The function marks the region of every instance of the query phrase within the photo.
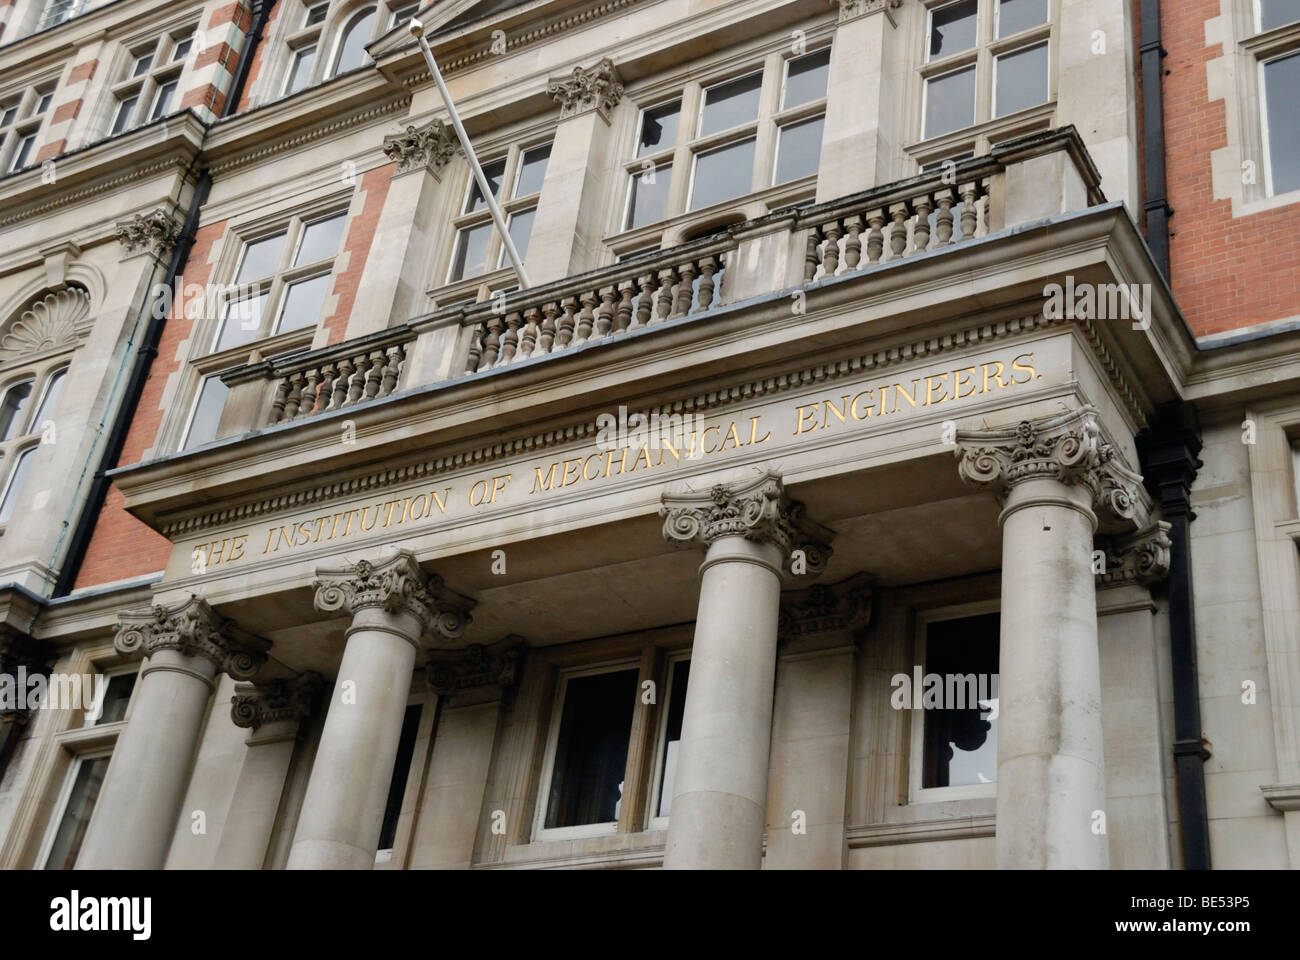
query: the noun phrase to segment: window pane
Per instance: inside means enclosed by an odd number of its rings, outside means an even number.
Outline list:
[[[993,699],[998,697],[996,679],[998,667],[999,614],[986,615],[932,623],[927,626],[925,676],[937,675],[942,678],[942,697],[939,709],[924,709],[924,747],[922,787],[959,786],[995,782],[997,775],[997,720],[990,717]],[[924,691],[914,691],[920,697]]]
[[[485,265],[487,242],[494,225],[488,222],[459,230],[449,282],[475,276],[485,272]]]
[[[73,869],[109,764],[109,756],[82,761],[79,765],[72,789],[61,818],[52,848],[45,864],[45,869]]]
[[[569,679],[567,683],[546,812],[545,828],[553,828],[613,822],[618,818],[637,687],[637,670],[629,669]]]
[[[407,4],[394,11],[393,18],[393,25],[396,26],[405,23],[411,19],[420,7],[420,3],[413,3]]]
[[[132,77],[138,77],[148,72],[153,63],[153,54],[148,54],[138,58],[134,66],[132,73]]]
[[[129,701],[137,679],[137,673],[126,673],[109,677],[100,712],[94,725],[100,725],[118,722],[124,719]]]
[[[177,81],[170,81],[159,88],[155,96],[154,105],[150,115],[150,120],[156,120],[165,115],[170,108],[171,100],[177,88]]]
[[[652,170],[635,173],[631,176],[630,195],[627,222],[624,229],[630,229],[662,220],[664,216],[668,189],[671,179],[671,164],[658,166]]]
[[[788,62],[786,78],[782,101],[782,108],[792,107],[825,97],[827,90],[830,50],[826,49]]]
[[[219,352],[251,341],[258,338],[267,295],[264,293],[256,296],[227,302],[224,312],[224,317],[220,332],[212,352]]]
[[[1267,124],[1272,190],[1275,195],[1300,189],[1300,115],[1293,105],[1300,87],[1300,53],[1265,64],[1264,70],[1267,105]]]
[[[192,46],[192,38],[186,38],[176,42],[170,58],[172,62],[183,60],[189,53]]]
[[[59,396],[67,371],[66,367],[57,372],[50,380],[46,387],[44,396],[29,429],[29,433],[43,432],[43,424],[51,418],[57,406]]]
[[[551,144],[548,144],[525,151],[521,159],[519,171],[516,180],[513,196],[520,197],[539,192],[541,189],[551,151]]]
[[[53,93],[49,92],[40,96],[38,103],[32,113],[33,116],[37,116],[46,112],[51,105],[53,97]]]
[[[295,266],[308,264],[336,256],[339,250],[347,214],[341,213],[334,216],[307,224],[303,231],[294,261]]]
[[[34,381],[29,379],[11,386],[0,403],[0,440],[8,440],[21,435],[24,426],[22,413],[26,407],[33,389]]]
[[[529,241],[535,217],[536,208],[510,214],[508,222],[508,229],[521,260],[526,258]],[[503,244],[499,257],[498,267],[503,267],[509,265],[510,261]]]
[[[483,173],[494,198],[499,197],[502,179],[504,175],[506,164],[506,158],[501,158],[490,163],[482,164]],[[468,213],[486,208],[486,203],[476,180],[471,174],[470,192],[463,212]]]
[[[303,89],[307,84],[314,64],[315,46],[308,46],[295,52],[286,87],[286,93],[291,94]]]
[[[326,2],[314,6],[308,10],[305,22],[305,26],[310,26],[318,24],[324,21],[328,13],[329,4]]]
[[[705,91],[698,136],[703,136],[757,119],[762,75],[758,73],[721,84]]]
[[[681,101],[677,100],[670,103],[647,109],[643,112],[637,153],[638,157],[676,144],[680,115]]]
[[[674,664],[670,683],[668,712],[664,740],[662,766],[659,789],[659,798],[656,816],[664,817],[669,816],[680,740],[690,665],[690,660],[680,660]]]
[[[689,209],[694,210],[750,193],[755,144],[753,137],[695,157],[695,176]]]
[[[132,114],[138,102],[138,96],[132,96],[120,102],[114,120],[112,128],[112,134],[117,134],[127,129],[130,123]]]
[[[229,390],[217,376],[209,376],[203,381],[193,419],[181,449],[188,450],[214,440]]]
[[[299,281],[290,285],[287,290],[276,333],[307,327],[313,327],[319,322],[330,282],[330,275],[326,274],[311,279]]]
[[[0,114],[0,129],[9,127],[13,123],[19,109],[15,106],[4,109]]]
[[[37,448],[33,447],[22,452],[16,460],[11,477],[5,490],[3,501],[0,504],[0,524],[5,524],[11,519],[21,494],[22,488]]]
[[[1300,20],[1300,0],[1259,0],[1260,12],[1261,30],[1268,30]]]
[[[1022,30],[1046,23],[1048,18],[1048,0],[999,0],[997,17],[997,34],[998,38],[1010,36]]]
[[[421,711],[421,706],[417,704],[407,706],[399,741],[397,755],[389,790],[378,846],[378,850],[392,850],[394,844],[406,786],[413,756]]]
[[[362,15],[352,20],[345,29],[333,73],[336,75],[362,66],[366,60],[365,45],[370,42],[374,17],[374,8],[368,10]]]
[[[974,122],[975,70],[973,66],[950,74],[927,80],[925,117],[923,137],[927,138],[940,135],[969,126]]]
[[[932,60],[972,49],[976,43],[978,0],[961,0],[956,3],[932,11],[928,57]]]
[[[237,285],[267,277],[273,274],[278,266],[284,237],[284,232],[273,236],[249,243],[245,247],[243,259],[235,281]]]
[[[1044,43],[997,58],[996,67],[995,116],[999,117],[1046,102],[1048,98],[1048,45]]]
[[[824,117],[819,116],[810,120],[781,127],[779,138],[777,167],[775,183],[779,184],[818,172]]]
[[[25,167],[34,146],[36,136],[34,133],[23,137],[18,146],[13,157],[10,167],[11,172],[19,170]]]

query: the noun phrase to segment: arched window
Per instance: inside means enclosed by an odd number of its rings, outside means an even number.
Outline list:
[[[46,440],[45,433],[50,430],[49,441],[54,439],[53,417],[68,368],[64,365],[47,375],[24,378],[10,385],[0,399],[0,527],[8,523],[14,512],[39,443]],[[33,399],[38,400],[32,413]],[[38,435],[42,439],[34,443]]]
[[[44,432],[46,423],[51,421],[56,408],[62,385],[68,369],[64,367],[52,374],[46,385],[43,397],[35,415],[32,420],[29,433]]]
[[[335,76],[360,67],[365,63],[366,56],[365,46],[371,41],[374,25],[375,9],[372,5],[357,11],[346,23],[341,33],[330,75]]]
[[[4,393],[3,400],[0,400],[0,441],[6,441],[22,435],[26,410],[34,384],[34,378],[28,378],[12,385]]]

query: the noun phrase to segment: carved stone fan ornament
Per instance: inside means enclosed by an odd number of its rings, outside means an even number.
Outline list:
[[[42,353],[76,341],[78,325],[89,316],[91,306],[89,294],[83,289],[71,287],[43,296],[22,312],[4,330],[0,338],[0,363]]]

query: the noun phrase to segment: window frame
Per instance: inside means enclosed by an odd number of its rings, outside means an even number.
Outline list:
[[[200,44],[194,42],[199,32],[199,22],[194,22],[162,31],[151,41],[146,40],[125,46],[126,63],[118,71],[118,80],[111,85],[109,99],[111,106],[106,119],[105,135],[109,137],[123,135],[178,112],[177,102],[186,69],[196,57]],[[156,115],[160,94],[170,84],[175,84],[163,113]],[[133,98],[135,102],[127,109],[125,126],[118,130],[118,122],[126,103]],[[172,57],[178,46],[188,42],[190,47],[180,59]],[[137,73],[137,67],[144,58],[151,58],[147,68]]]
[[[19,94],[0,99],[0,121],[11,108],[15,110],[14,118],[0,130],[0,175],[9,175],[38,166],[35,159],[38,155],[47,121],[51,115],[57,79],[45,78],[32,83]],[[30,139],[32,144],[31,149],[20,166],[16,166],[22,143]]]
[[[27,403],[17,416],[18,432],[7,439],[0,439],[0,511],[4,506],[16,481],[18,467],[26,456],[36,456],[44,434],[36,420],[48,398],[55,380],[62,375],[65,379],[70,371],[71,361],[60,355],[36,367],[20,368],[0,386],[0,404],[8,396],[10,391],[21,384],[30,382],[32,386]],[[2,536],[10,521],[0,521],[0,536]],[[30,478],[29,474],[22,479],[25,486]],[[16,495],[21,498],[23,489],[19,487]]]
[[[662,777],[667,757],[667,729],[669,717],[677,691],[673,689],[673,679],[676,665],[683,661],[689,662],[693,656],[690,648],[669,653],[664,658],[662,675],[664,679],[662,705],[655,725],[656,729],[653,741],[653,760],[647,792],[647,807],[644,819],[646,830],[667,830],[671,815],[661,816],[656,813],[661,804]]]
[[[1295,57],[1300,59],[1300,45],[1277,52],[1263,54],[1257,57],[1256,66],[1259,112],[1259,127],[1261,138],[1261,157],[1263,161],[1264,185],[1264,197],[1269,200],[1279,197],[1287,197],[1293,195],[1300,200],[1300,185],[1279,194],[1275,188],[1274,158],[1270,138],[1270,128],[1268,112],[1268,85],[1266,79],[1266,71],[1269,64]]]
[[[924,726],[928,712],[923,709],[913,709],[909,711],[911,721],[907,740],[908,760],[907,804],[920,804],[995,798],[997,794],[997,783],[941,787],[923,787],[924,748]],[[1001,611],[1001,599],[987,600],[924,608],[916,611],[913,641],[913,664],[920,664],[925,675],[927,630],[931,623],[963,619]],[[913,697],[919,696],[920,691],[913,691]]]

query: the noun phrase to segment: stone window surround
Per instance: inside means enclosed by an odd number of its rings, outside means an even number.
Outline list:
[[[32,166],[44,139],[43,135],[56,106],[52,101],[60,75],[56,73],[32,79],[25,79],[15,86],[14,92],[0,95],[0,119],[8,109],[16,106],[18,110],[16,117],[9,127],[0,131],[0,176],[11,174],[10,167],[19,143],[29,134],[35,134],[35,140],[23,168]],[[50,104],[40,113],[34,113],[45,95],[51,95]]]
[[[1263,110],[1263,63],[1285,54],[1300,51],[1300,21],[1262,33],[1256,31],[1258,11],[1255,0],[1220,0],[1220,15],[1205,22],[1206,45],[1222,43],[1223,55],[1206,63],[1207,83],[1210,102],[1221,99],[1225,104],[1227,145],[1211,152],[1213,195],[1216,200],[1231,200],[1233,218],[1247,216],[1288,205],[1300,201],[1300,189],[1275,196],[1269,194],[1269,158],[1265,155],[1266,140]],[[1245,183],[1245,163],[1255,162],[1255,184]]]
[[[134,690],[123,719],[115,723],[86,727],[84,711],[37,711],[48,725],[37,733],[48,740],[33,774],[32,787],[26,791],[21,808],[15,812],[14,825],[26,820],[26,828],[12,835],[26,837],[25,849],[18,852],[20,859],[11,866],[40,869],[48,855],[74,781],[79,761],[110,755],[118,739],[130,720],[135,699]],[[110,675],[139,669],[142,661],[117,654],[111,637],[71,652],[68,659],[56,663],[51,672]]]
[[[914,710],[909,713],[912,720],[907,740],[908,766],[908,804],[922,804],[996,797],[996,783],[926,788],[922,786],[925,710]],[[926,629],[930,623],[967,618],[1000,611],[1000,600],[986,600],[935,607],[928,607],[917,611],[913,662],[898,671],[910,674],[912,664],[919,664],[924,668],[926,661]],[[919,696],[920,691],[913,691],[913,697]]]
[[[995,0],[980,0],[976,48],[927,63],[929,12],[955,0],[921,0],[926,16],[916,18],[920,26],[917,38],[909,47],[918,79],[910,94],[915,100],[908,108],[906,128],[914,138],[902,148],[917,164],[917,168],[961,154],[986,155],[995,143],[1054,125],[1059,84],[1059,0],[1049,0],[1048,23],[1002,39],[994,38]],[[1048,44],[1048,98],[1044,103],[1001,117],[993,117],[993,100],[996,56],[1034,45],[1045,39]],[[972,65],[976,66],[975,123],[968,127],[923,139],[926,80]]]
[[[299,202],[270,211],[256,210],[254,214],[265,214],[229,224],[220,246],[220,252],[211,269],[213,280],[207,286],[202,306],[183,351],[187,351],[188,359],[179,372],[173,401],[164,404],[170,413],[165,417],[154,445],[155,450],[178,450],[185,441],[197,408],[203,381],[219,371],[267,357],[283,356],[311,348],[321,322],[253,341],[218,352],[210,352],[222,320],[223,305],[218,296],[223,284],[233,285],[246,244],[301,224],[339,213],[350,214],[343,228],[340,249],[332,261],[331,276],[336,276],[347,255],[344,249],[351,223],[349,202],[353,199],[354,189],[349,186],[345,191],[333,190],[306,203]],[[280,288],[268,298],[265,316],[274,316],[286,286],[276,273],[270,289]],[[332,314],[336,300],[332,285],[326,296],[321,319]],[[174,398],[186,398],[179,405]]]
[[[116,65],[112,75],[119,78],[108,90],[106,109],[101,111],[100,138],[112,136],[120,105],[133,95],[138,98],[132,110],[132,116],[120,134],[149,123],[158,91],[167,83],[176,82],[169,106],[161,116],[166,116],[178,111],[183,91],[180,85],[186,68],[192,66],[199,51],[199,25],[196,20],[155,31],[139,39],[123,38],[120,42]],[[148,69],[139,76],[133,76],[135,65],[143,56],[151,56],[153,60]],[[172,61],[173,50],[188,39],[191,47],[183,58]]]
[[[314,45],[316,50],[310,75],[300,93],[333,78],[328,75],[344,30],[356,12],[366,7],[377,7],[384,15],[375,17],[370,42],[374,42],[394,27],[394,13],[405,4],[405,0],[325,0],[331,8],[322,23],[306,26],[307,10],[319,4],[308,0],[285,0],[260,51],[264,61],[249,104],[253,107],[292,95],[286,89],[297,50]]]
[[[33,389],[22,415],[23,419],[34,418],[45,401],[55,376],[62,372],[66,377],[71,365],[67,349],[33,366],[29,366],[13,372],[0,383],[0,401],[12,387],[29,380],[33,381]],[[29,423],[27,430],[7,441],[0,441],[0,505],[9,494],[14,468],[24,454],[41,446],[41,424]],[[0,537],[4,535],[5,525],[0,522]],[[27,483],[32,479],[29,472]]]
[[[611,142],[617,145],[619,168],[609,206],[610,214],[605,243],[613,252],[610,263],[635,251],[670,247],[715,223],[724,224],[760,216],[776,208],[815,197],[816,174],[773,186],[778,125],[826,113],[826,97],[782,111],[778,105],[788,60],[830,48],[835,22],[804,26],[804,54],[794,54],[788,32],[728,51],[725,55],[686,66],[644,84],[630,83],[623,98],[634,107],[616,120]],[[744,138],[752,128],[757,137],[752,183],[760,186],[738,197],[692,211],[686,209],[696,152]],[[698,124],[704,88],[760,71],[764,74],[757,121],[699,138],[693,135]],[[632,175],[639,175],[646,161],[672,164],[674,175],[662,220],[625,230]],[[637,157],[636,152],[643,110],[681,99],[677,144]]]

